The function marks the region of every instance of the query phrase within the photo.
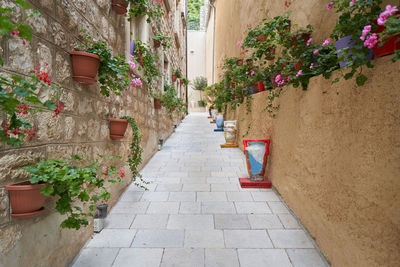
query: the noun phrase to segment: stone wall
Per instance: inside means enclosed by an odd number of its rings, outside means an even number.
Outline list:
[[[170,9],[168,16],[148,25],[143,18],[129,24],[124,17],[116,14],[111,8],[111,0],[35,0],[30,3],[41,12],[42,16],[28,20],[34,31],[34,37],[25,46],[20,39],[13,37],[1,41],[1,52],[6,64],[0,69],[1,75],[19,74],[24,75],[36,67],[49,72],[52,80],[60,83],[65,97],[63,101],[64,109],[58,118],[53,118],[53,112],[41,113],[32,121],[39,130],[37,136],[25,143],[22,147],[14,148],[2,145],[0,155],[0,266],[67,266],[92,234],[92,224],[78,231],[60,229],[59,224],[64,218],[54,211],[54,199],[46,199],[44,214],[37,217],[28,219],[14,219],[9,216],[8,192],[3,189],[5,185],[18,181],[26,180],[26,175],[21,171],[21,167],[46,158],[60,158],[75,153],[93,156],[97,154],[121,154],[123,158],[118,167],[124,168],[128,174],[129,170],[124,162],[127,158],[132,133],[129,127],[124,138],[119,141],[112,141],[109,137],[108,118],[116,118],[127,115],[136,119],[142,133],[143,166],[156,151],[159,138],[167,139],[172,132],[173,125],[179,123],[184,114],[178,114],[171,119],[164,108],[160,110],[154,110],[153,100],[145,87],[133,89],[129,88],[119,96],[104,97],[100,94],[98,85],[89,86],[78,84],[72,80],[72,71],[69,51],[82,40],[80,30],[84,30],[97,39],[106,41],[116,54],[126,54],[129,42],[138,37],[134,34],[128,35],[133,28],[149,33],[145,39],[152,45],[151,37],[159,30],[178,34],[179,49],[175,44],[167,51],[153,49],[160,57],[159,70],[168,80],[173,68],[181,66],[186,76],[186,50],[184,16],[184,1],[170,0]],[[130,182],[130,177],[127,175],[125,184],[114,185],[110,190],[112,196],[109,202],[111,206]],[[157,82],[156,90],[161,90],[164,81],[161,77]],[[185,89],[178,84],[180,97],[185,97]],[[11,0],[0,3],[5,6],[15,6]],[[22,19],[19,14],[15,19]]]
[[[369,78],[365,86],[357,87],[354,80],[344,81],[331,85],[331,81],[320,77],[311,78],[309,89],[305,92],[298,88],[287,87],[279,98],[280,108],[276,119],[271,119],[267,112],[261,112],[266,106],[268,92],[259,93],[253,96],[251,113],[247,114],[245,105],[236,110],[228,112],[227,119],[237,119],[239,127],[239,143],[243,149],[241,141],[251,124],[250,130],[246,137],[252,139],[271,138],[271,152],[266,175],[315,239],[324,254],[333,266],[397,266],[400,259],[400,204],[399,200],[400,146],[399,132],[400,96],[398,89],[400,85],[399,73],[400,63],[390,63],[390,56],[372,61],[376,68],[364,71]],[[257,24],[263,17],[271,17],[291,11],[290,16],[292,23],[303,27],[310,22],[314,28],[313,40],[320,41],[327,37],[335,22],[335,16],[325,8],[328,1],[311,0],[305,1],[292,1],[289,10],[284,5],[284,1],[264,1],[216,0],[216,25],[215,76],[218,82],[218,74],[222,72],[218,67],[225,56],[239,56],[240,51],[235,42],[242,40],[247,24]],[[212,44],[211,40],[212,34],[208,33],[208,45]],[[212,48],[207,46],[207,54],[212,55]],[[386,1],[397,5],[399,1]],[[208,31],[212,30],[212,26],[208,26]],[[208,70],[209,79],[212,73]]]

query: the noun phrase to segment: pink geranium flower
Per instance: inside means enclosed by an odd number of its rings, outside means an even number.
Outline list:
[[[350,7],[353,7],[355,3],[355,0],[353,0],[349,3]]]
[[[313,69],[314,65],[314,63],[311,63],[310,67],[308,68]]]
[[[307,40],[307,46],[309,46],[311,44],[312,38],[309,38],[308,42]]]
[[[330,3],[329,2],[326,8],[327,10],[331,10],[333,6],[334,3],[333,2],[332,0]]]
[[[244,42],[239,41],[235,44],[239,47],[242,47],[243,43]]]
[[[370,49],[374,47],[378,42],[378,37],[375,33],[367,37],[364,43],[364,46],[370,48]]]
[[[302,74],[302,70],[299,70],[297,74],[296,73],[296,77],[298,77]]]
[[[331,40],[332,39],[328,38],[323,42],[322,46],[325,46],[329,44]]]
[[[386,10],[380,14],[378,19],[377,21],[378,25],[384,25],[389,17],[393,15],[394,13],[398,11],[397,6],[393,6],[393,8],[391,5],[387,5],[386,8]]]
[[[368,26],[365,26],[362,32],[362,36],[359,38],[363,41],[364,41],[367,35],[370,33],[371,29],[371,25],[366,25]]]
[[[318,53],[319,50],[317,49],[316,48],[313,52],[314,55]]]

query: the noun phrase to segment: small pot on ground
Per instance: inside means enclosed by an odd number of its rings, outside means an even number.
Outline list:
[[[112,0],[112,7],[115,12],[120,15],[123,15],[127,13],[128,2],[124,0]]]
[[[100,63],[100,58],[98,55],[86,52],[80,51],[71,51],[70,54],[72,59],[73,75],[74,73],[73,79],[77,82],[90,85],[96,82],[95,76],[96,77]]]
[[[160,100],[156,99],[154,99],[154,108],[158,110],[161,109],[162,105]]]
[[[124,136],[128,124],[128,120],[110,118],[109,121],[110,134],[110,138],[114,140],[117,139],[122,139]]]
[[[12,211],[11,216],[18,218],[27,218],[35,216],[39,214],[44,210],[43,205],[46,198],[40,191],[42,186],[47,184],[31,184],[30,181],[26,181],[22,182],[16,183],[8,185],[4,188],[9,191],[9,195]]]
[[[102,218],[102,219],[106,218],[107,214],[108,204],[101,204],[96,207],[99,211],[98,218]]]

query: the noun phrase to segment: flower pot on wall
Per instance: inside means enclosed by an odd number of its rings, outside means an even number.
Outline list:
[[[128,2],[124,0],[112,0],[112,7],[115,12],[120,15],[122,15],[126,14],[128,5]]]
[[[154,99],[154,108],[158,110],[162,108],[162,105],[160,100],[156,99]]]
[[[176,81],[178,77],[177,75],[173,74],[172,77],[172,82],[176,82]]]
[[[46,198],[43,194],[40,193],[41,187],[46,184],[31,184],[28,180],[23,182],[16,183],[8,185],[4,188],[9,191],[9,195],[12,211],[11,216],[18,218],[27,218],[35,216],[39,214],[44,210],[43,205]]]
[[[270,140],[268,139],[259,140],[255,140],[243,139],[244,147],[244,152],[246,156],[246,160],[249,176],[251,181],[260,181],[264,180],[264,176],[266,167],[267,157],[269,154],[269,150]]]
[[[154,46],[155,48],[159,48],[161,46],[161,42],[157,40],[153,40]]]
[[[180,81],[180,82],[181,87],[184,83],[184,80],[182,78]]]
[[[114,140],[117,139],[122,139],[124,136],[128,124],[128,120],[120,119],[116,119],[110,118],[109,121],[110,134],[110,138]]]
[[[276,49],[272,47],[271,49],[270,47],[270,55],[267,57],[265,58],[268,60],[273,60],[275,59]]]
[[[382,57],[382,56],[394,54],[395,50],[399,50],[400,48],[400,35],[397,35],[390,37],[386,40],[382,46],[379,45],[383,42],[378,42],[378,44],[373,47],[373,50],[375,57]],[[382,25],[377,25],[377,21],[375,19],[374,24],[378,26],[378,30],[374,32],[378,34],[382,32],[386,29],[386,27]],[[396,12],[395,15],[400,14],[400,12]]]
[[[237,64],[238,66],[242,66],[243,64],[243,59],[239,59],[238,61],[237,59]]]
[[[73,74],[73,79],[77,82],[90,85],[96,82],[95,76],[96,77],[100,63],[100,59],[98,55],[86,52],[80,51],[71,51],[70,53],[72,60]]]
[[[260,82],[257,82],[254,84],[255,92],[261,92],[265,91],[265,89],[264,82],[262,81],[258,81]]]
[[[350,48],[354,46],[354,42],[352,42],[352,36],[350,35],[336,41],[336,49],[337,51],[344,48]],[[372,49],[370,49],[370,53],[366,56],[367,60],[371,60],[375,57],[374,56]],[[340,67],[345,67],[348,62],[346,61],[343,61],[339,62]],[[340,52],[339,54],[338,52],[338,57],[339,57],[345,52]],[[351,50],[350,49],[349,54],[351,54]]]

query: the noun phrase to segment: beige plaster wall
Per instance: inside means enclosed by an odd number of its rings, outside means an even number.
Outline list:
[[[171,120],[164,109],[154,110],[153,100],[149,95],[146,87],[133,89],[129,88],[119,97],[113,95],[108,98],[100,95],[98,85],[88,86],[79,84],[73,81],[70,57],[68,53],[79,40],[80,29],[85,29],[94,37],[106,41],[116,54],[125,54],[126,41],[135,40],[135,36],[126,36],[125,31],[127,27],[124,17],[116,14],[111,8],[111,1],[107,0],[74,1],[54,0],[30,1],[43,15],[28,21],[34,30],[34,35],[31,41],[24,46],[18,38],[13,37],[1,41],[1,51],[5,64],[0,69],[0,75],[16,74],[25,74],[37,66],[50,72],[51,79],[60,83],[66,97],[62,100],[64,109],[58,118],[53,118],[53,112],[40,113],[34,120],[34,126],[39,129],[38,135],[21,147],[13,148],[1,144],[0,151],[0,266],[68,266],[93,232],[92,224],[78,231],[72,230],[61,230],[59,225],[63,219],[54,209],[54,199],[47,199],[44,213],[37,217],[28,219],[14,219],[9,216],[8,192],[3,187],[11,183],[28,179],[21,171],[21,167],[46,158],[62,158],[74,153],[92,156],[98,154],[115,155],[120,154],[124,157],[117,165],[129,174],[129,170],[125,163],[128,154],[132,133],[129,127],[124,138],[119,141],[110,140],[107,119],[128,115],[136,119],[142,133],[143,161],[142,167],[156,151],[159,138],[167,139],[171,133],[174,124],[179,124],[183,114],[176,115]],[[179,32],[180,48],[173,47],[166,52],[152,50],[160,56],[159,71],[168,75],[164,69],[164,58],[168,58],[169,69],[181,66],[185,74],[186,67],[182,65],[186,56],[185,32],[180,24],[178,29],[174,28],[175,16],[180,17],[185,4],[176,5],[174,0],[169,16],[150,25],[143,21],[135,28],[148,33],[146,38],[151,38],[156,31],[171,32]],[[132,177],[127,175],[125,184],[114,185],[110,188],[111,196],[109,203],[112,207]],[[13,5],[14,0],[1,1],[0,5]],[[162,90],[162,77],[156,81],[158,90]],[[182,88],[180,96],[186,95]]]
[[[312,78],[308,91],[304,91],[290,87],[285,89],[279,100],[281,107],[275,120],[270,118],[268,114],[260,111],[266,106],[267,91],[253,96],[251,113],[246,115],[245,105],[234,111],[228,112],[228,119],[238,119],[240,147],[243,136],[251,125],[247,138],[272,138],[271,154],[266,175],[312,235],[324,254],[333,266],[397,266],[400,259],[400,126],[399,118],[400,110],[399,76],[400,63],[392,64],[389,57],[374,60],[375,68],[364,72],[370,78],[365,86],[357,87],[354,80],[340,82],[333,85],[322,77]],[[266,16],[282,15],[286,10],[292,10],[290,17],[295,24],[305,25],[309,22],[314,28],[313,40],[320,41],[327,37],[334,24],[335,17],[333,12],[326,11],[325,6],[328,1],[311,0],[307,1],[294,1],[289,9],[285,8],[284,1],[263,1],[217,0],[216,39],[216,64],[220,64],[225,56],[239,56],[240,51],[235,42],[243,39],[247,24],[255,24]],[[397,5],[399,1],[386,1]]]

